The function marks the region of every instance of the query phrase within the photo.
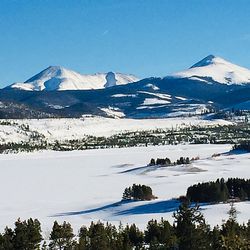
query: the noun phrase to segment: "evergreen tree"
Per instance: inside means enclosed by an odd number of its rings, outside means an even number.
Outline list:
[[[145,232],[145,242],[150,244],[150,249],[162,249],[159,247],[163,247],[168,249],[173,248],[176,246],[176,238],[173,227],[172,227],[168,221],[163,220],[163,217],[159,223],[155,220],[152,220],[148,222],[147,229]]]
[[[215,226],[211,234],[212,240],[212,249],[216,250],[220,250],[223,249],[223,244],[224,240],[221,234],[219,227],[217,226],[216,228]]]
[[[208,237],[206,237],[209,229],[205,222],[203,215],[202,215],[198,206],[192,207],[187,202],[181,204],[178,210],[174,213],[175,223],[176,234],[178,238],[179,244],[179,248],[184,250],[197,249],[210,249],[210,243]]]
[[[247,243],[246,239],[244,239],[243,231],[242,227],[238,224],[237,219],[237,211],[234,205],[234,204],[233,200],[230,204],[230,209],[228,213],[229,214],[229,218],[222,226],[222,233],[224,241],[224,245],[226,249],[247,249],[246,246],[250,243]]]
[[[155,159],[152,158],[150,161],[150,164],[148,165],[153,165],[151,166],[156,165]]]
[[[132,190],[130,186],[129,188],[125,188],[124,192],[123,193],[122,199],[125,200],[130,200],[132,197]]]
[[[42,240],[41,230],[41,226],[40,222],[36,219],[34,221],[31,217],[27,222],[27,233],[29,241],[28,245],[29,245],[28,249],[38,249]]]
[[[53,226],[52,231],[50,235],[50,239],[51,241],[49,245],[50,249],[57,249],[57,248],[61,250],[64,249],[71,249],[72,245],[74,245],[73,238],[74,237],[73,230],[70,224],[70,223],[63,222],[62,226],[61,224],[60,226],[57,221],[55,221]]]
[[[124,228],[124,233],[126,234],[129,241],[132,245],[136,247],[136,249],[141,249],[143,243],[144,237],[143,232],[140,231],[138,227],[134,224],[130,225],[127,225],[125,229]]]
[[[28,221],[21,221],[20,218],[16,221],[15,226],[13,240],[13,244],[15,249],[26,250],[26,249],[33,250],[38,249],[40,245],[42,239],[40,222],[36,219],[34,220],[30,218]]]
[[[90,242],[89,249],[92,250],[109,250],[109,239],[108,239],[104,224],[99,221],[100,222],[94,223],[92,222],[89,228],[89,234]]]
[[[6,227],[4,231],[3,235],[1,235],[0,242],[0,249],[3,250],[14,250],[14,231],[11,229],[7,227]]]
[[[88,230],[86,226],[82,226],[79,231],[79,242],[78,246],[79,244],[79,249],[82,250],[86,250],[90,247],[89,246],[90,239],[88,235]]]

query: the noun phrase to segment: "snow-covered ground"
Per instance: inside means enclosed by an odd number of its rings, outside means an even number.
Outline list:
[[[227,125],[232,123],[224,120],[204,120],[197,116],[195,117],[155,119],[118,119],[99,117],[86,117],[79,119],[68,118],[56,119],[36,119],[10,120],[16,124],[10,125],[0,125],[0,143],[9,142],[18,142],[28,140],[31,134],[20,129],[20,125],[29,125],[29,129],[37,132],[45,136],[49,140],[81,139],[87,135],[102,136],[109,136],[128,131],[136,131],[162,129],[168,129],[193,125],[207,126],[218,125]],[[116,110],[105,110],[113,115],[120,116],[123,114]]]
[[[109,221],[115,224],[124,223],[137,223],[140,228],[144,228],[147,221],[153,218],[159,219],[163,217],[173,222],[172,213],[179,205],[172,199],[185,194],[187,187],[197,182],[213,180],[222,177],[239,177],[250,178],[250,170],[249,166],[250,154],[226,154],[215,157],[211,155],[230,151],[232,145],[178,145],[176,146],[163,146],[132,148],[123,148],[91,150],[67,152],[53,152],[47,151],[43,152],[0,155],[0,188],[1,192],[0,215],[0,229],[3,230],[6,225],[13,227],[13,222],[19,217],[26,219],[30,217],[37,218],[41,221],[45,237],[47,236],[54,220],[70,222],[76,231],[83,224],[87,225],[93,220]],[[150,185],[158,199],[153,201],[120,203],[123,190],[134,183]],[[198,157],[201,158],[185,168],[180,166],[164,168],[154,168],[146,166],[151,158],[168,157],[173,161],[181,156],[188,157]],[[201,207],[209,223],[215,225],[228,217],[227,212],[229,208],[229,204],[221,204]],[[250,218],[249,209],[250,202],[236,203],[236,207],[239,211],[238,217],[240,222],[246,221]]]

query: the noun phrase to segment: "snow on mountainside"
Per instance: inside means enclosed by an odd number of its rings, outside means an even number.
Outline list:
[[[190,68],[186,70],[172,74],[171,76],[179,78],[189,78],[206,82],[209,82],[208,78],[212,78],[214,81],[228,85],[233,84],[241,84],[250,83],[250,70],[231,63],[227,61],[222,58],[213,56],[214,55],[209,55],[194,65]]]
[[[59,66],[51,66],[29,79],[23,83],[14,83],[7,88],[14,88],[24,90],[34,91],[48,90],[46,91],[59,90],[79,90],[94,89],[98,89],[115,86],[137,81],[140,79],[132,75],[128,75],[119,73],[107,72],[109,73],[99,73],[91,75],[83,75],[73,71],[64,68]]]

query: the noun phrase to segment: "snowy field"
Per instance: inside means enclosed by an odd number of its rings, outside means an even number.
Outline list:
[[[80,119],[67,118],[57,119],[35,119],[9,120],[13,125],[0,125],[0,143],[9,142],[15,142],[28,141],[31,133],[19,126],[25,125],[29,125],[29,129],[45,136],[49,141],[71,139],[83,139],[86,135],[103,136],[109,136],[123,132],[130,131],[155,130],[156,129],[167,129],[185,127],[193,125],[205,126],[222,125],[228,125],[232,123],[224,120],[204,120],[197,116],[196,117],[155,119],[118,119],[99,117],[84,117]],[[0,120],[0,122],[4,122],[7,120]]]
[[[30,217],[37,218],[41,221],[45,237],[48,236],[54,220],[70,222],[76,231],[83,224],[87,225],[93,220],[109,221],[117,225],[120,221],[124,223],[137,223],[140,228],[144,228],[147,221],[153,218],[159,219],[163,217],[173,222],[172,213],[179,205],[172,199],[185,194],[187,187],[197,182],[213,180],[222,177],[235,177],[250,178],[250,154],[228,154],[232,145],[178,145],[176,146],[163,146],[132,148],[91,150],[67,152],[43,152],[0,155],[0,186],[1,192],[0,215],[0,229],[3,230],[6,225],[13,227],[13,223],[17,218],[26,219]],[[124,189],[134,183],[150,185],[158,199],[153,201],[120,203],[122,195]],[[199,155],[200,159],[185,167],[178,166],[165,168],[148,167],[147,164],[151,158],[158,158],[168,157],[173,161],[182,156],[191,158]],[[228,203],[210,206],[203,206],[202,210],[210,224],[215,225],[228,217],[227,212],[229,208]],[[250,217],[249,208],[250,202],[236,203],[236,207],[239,211],[238,218],[240,222],[247,221]],[[226,153],[216,157],[211,156],[219,153]]]

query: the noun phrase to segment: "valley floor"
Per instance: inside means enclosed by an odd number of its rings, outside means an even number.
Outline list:
[[[205,120],[201,117],[197,116],[191,117],[174,118],[154,119],[117,119],[100,117],[96,116],[90,117],[87,116],[80,119],[75,118],[31,119],[9,120],[0,120],[0,144],[11,142],[24,142],[34,138],[34,134],[46,139],[47,141],[81,139],[86,137],[86,135],[99,136],[103,136],[108,137],[120,133],[135,131],[146,131],[160,129],[171,129],[182,128],[192,126],[203,126],[201,127],[220,125],[228,125],[232,124],[231,122],[219,119],[220,120]]]
[[[70,222],[76,231],[82,224],[88,224],[93,220],[107,221],[117,224],[136,223],[140,228],[144,228],[148,220],[155,218],[159,219],[163,217],[173,222],[172,213],[178,206],[178,202],[173,199],[185,194],[187,187],[195,183],[223,178],[233,177],[250,178],[250,170],[249,166],[250,154],[241,152],[234,154],[229,153],[232,145],[216,145],[204,144],[202,145],[185,145],[145,147],[102,149],[66,152],[55,152],[47,151],[41,152],[0,155],[0,188],[1,192],[0,215],[0,229],[3,230],[6,225],[12,227],[17,218],[26,219],[30,217],[37,218],[41,221],[44,234],[48,236],[54,220]],[[150,185],[158,199],[150,201],[120,203],[124,189],[134,183]],[[203,213],[211,225],[221,224],[222,219],[228,219],[229,204],[220,204],[202,206]],[[181,157],[199,157],[200,159],[187,166],[177,166],[157,168],[147,166],[151,158],[163,158],[167,157],[174,161]],[[245,222],[250,218],[249,209],[250,202],[243,202],[235,204],[239,212],[238,217],[239,222]]]

